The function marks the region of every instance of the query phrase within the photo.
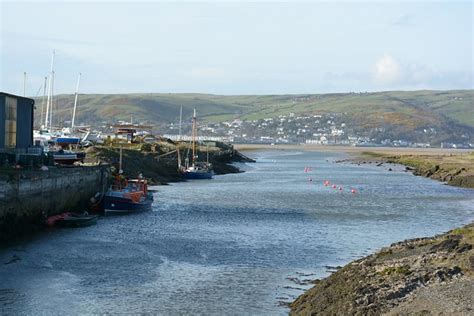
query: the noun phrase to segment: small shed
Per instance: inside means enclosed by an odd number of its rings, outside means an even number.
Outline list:
[[[33,145],[33,139],[34,105],[35,101],[32,99],[2,92],[0,92],[0,152],[15,152],[25,150]]]

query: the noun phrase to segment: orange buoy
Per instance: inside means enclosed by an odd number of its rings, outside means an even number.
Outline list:
[[[356,190],[355,189],[351,189],[351,193],[355,194],[356,192]]]
[[[336,189],[338,187],[334,184],[332,187],[332,188]]]

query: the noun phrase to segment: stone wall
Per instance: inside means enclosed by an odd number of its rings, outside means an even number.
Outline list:
[[[96,193],[105,191],[109,177],[109,172],[106,166],[96,166],[92,167],[51,168],[47,171],[16,171],[0,172],[0,242],[4,242],[19,236],[30,233],[40,226],[44,217],[67,211],[78,211],[86,209],[90,200]]]

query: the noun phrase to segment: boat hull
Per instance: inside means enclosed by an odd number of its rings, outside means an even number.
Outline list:
[[[73,227],[71,228],[80,227],[84,227],[93,225],[97,223],[97,220],[98,216],[96,215],[92,215],[88,216],[70,216],[66,217],[62,220],[56,221],[56,225],[60,227]]]
[[[212,171],[202,172],[190,172],[188,171],[184,173],[185,180],[186,179],[191,180],[196,179],[194,180],[201,179],[212,179],[214,173]]]
[[[55,153],[53,156],[55,163],[67,165],[71,165],[75,163],[76,162],[83,161],[85,157],[85,153],[77,152],[79,153]]]
[[[79,214],[68,212],[51,216],[46,220],[45,224],[50,227],[83,227],[92,225],[97,223],[98,215],[93,215]]]
[[[150,211],[152,208],[153,198],[148,197],[142,201],[138,202],[134,202],[128,198],[113,196],[109,196],[105,195],[103,200],[104,210],[105,214],[126,214],[142,212],[146,211]]]

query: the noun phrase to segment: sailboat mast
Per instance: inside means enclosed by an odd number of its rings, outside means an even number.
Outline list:
[[[175,147],[177,148],[177,154],[178,166],[178,170],[181,170],[181,159],[179,146]]]
[[[53,70],[51,80],[51,92],[50,105],[50,109],[49,126],[52,131],[53,108],[53,104],[54,86],[54,81],[55,73]]]
[[[46,107],[45,121],[46,127],[45,125],[46,129],[48,126],[49,114],[51,99],[51,94],[53,71],[54,59],[55,55],[55,51],[53,49],[51,64],[49,77],[48,92]]]
[[[179,132],[178,141],[181,141],[181,133],[182,129],[181,131],[182,123],[182,105],[180,108],[180,112],[179,127]]]
[[[122,150],[123,152],[122,146],[120,146],[120,150],[119,163],[119,172],[121,175],[122,171],[122,158],[123,154]]]
[[[23,88],[23,96],[26,97],[26,88],[27,74],[28,73],[24,72]]]
[[[78,94],[80,82],[81,77],[81,73],[79,73],[78,78],[76,90],[75,94],[75,98],[73,112],[72,120],[71,125],[71,129],[74,129],[75,123],[76,107],[77,109]]]
[[[197,146],[195,145],[196,139],[196,111],[194,108],[194,111],[192,123],[192,163],[193,167],[195,164],[195,160],[196,154],[195,156],[196,151],[195,147]]]
[[[43,94],[41,109],[40,126],[41,127],[43,126],[44,120],[43,122],[44,109],[46,93],[47,80],[47,76],[45,76]]]

